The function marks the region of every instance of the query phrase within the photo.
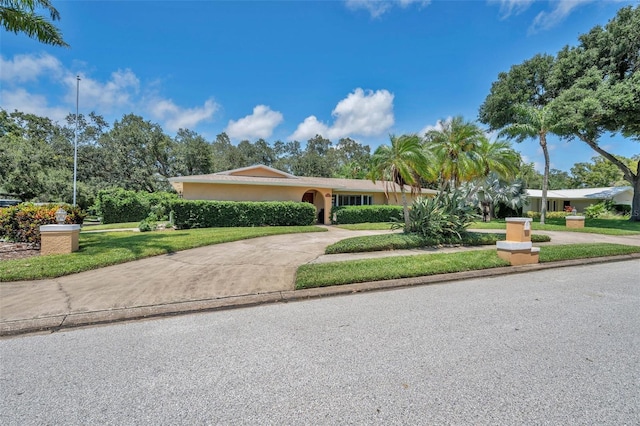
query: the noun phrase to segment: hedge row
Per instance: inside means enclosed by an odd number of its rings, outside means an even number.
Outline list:
[[[102,217],[102,222],[106,224],[110,223],[133,222],[141,221],[149,216],[150,213],[154,213],[159,219],[166,218],[170,209],[169,205],[172,200],[178,200],[177,194],[166,192],[162,192],[150,193],[142,191],[131,191],[118,188],[116,189],[98,191],[96,204],[98,215]]]
[[[335,220],[331,221],[335,224],[375,223],[378,222],[391,222],[395,220],[401,220],[403,216],[403,211],[402,206],[388,205],[374,205],[372,206],[344,206],[334,207],[332,211],[332,216]]]
[[[547,218],[545,219],[561,219],[571,215],[573,214],[570,212],[566,212],[562,211],[564,212],[547,212],[545,217]],[[534,219],[539,219],[541,218],[541,214],[540,212],[532,211],[527,211],[525,216]]]
[[[308,203],[292,202],[248,202],[214,201],[184,200],[178,199],[170,202],[170,207],[174,214],[174,224],[178,229],[216,227],[241,227],[264,226],[292,226],[313,225],[316,220],[316,210],[314,206]]]
[[[0,238],[16,242],[20,242],[36,244],[40,245],[40,233],[39,229],[41,225],[56,224],[55,212],[61,207],[67,211],[66,224],[82,224],[86,214],[81,211],[79,207],[75,207],[65,204],[57,204],[35,205],[31,203],[24,203],[14,206],[0,209]]]

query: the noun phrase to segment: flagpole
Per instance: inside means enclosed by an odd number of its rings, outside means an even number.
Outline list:
[[[73,182],[73,206],[76,207],[77,179],[77,143],[78,131],[79,113],[78,115],[79,109],[79,86],[80,78],[78,74],[77,78],[76,97],[76,119],[74,137],[74,159]]]

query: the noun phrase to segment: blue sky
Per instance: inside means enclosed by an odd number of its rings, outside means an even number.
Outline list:
[[[392,134],[420,132],[451,116],[460,115],[473,121],[498,74],[538,53],[555,54],[563,45],[577,45],[577,36],[609,21],[619,8],[638,1],[569,0],[379,1],[54,1],[62,17],[58,24],[71,49],[48,47],[19,34],[1,33],[0,106],[9,111],[16,109],[60,120],[75,109],[76,75],[80,75],[80,113],[100,113],[110,122],[132,112],[160,125],[172,136],[179,127],[193,129],[210,140],[225,130],[235,142],[263,138],[269,141],[297,139],[304,142],[318,132],[336,142],[342,137],[350,137],[374,149]],[[575,162],[590,160],[596,153],[582,143],[550,140],[551,167],[568,171]],[[639,143],[607,135],[600,143],[615,154],[631,156],[640,152]],[[540,169],[544,161],[535,140],[513,145]]]

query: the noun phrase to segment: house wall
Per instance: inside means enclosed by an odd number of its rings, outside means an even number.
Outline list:
[[[633,192],[632,190],[628,190],[613,197],[613,200],[614,204],[621,204],[632,205],[633,197]]]

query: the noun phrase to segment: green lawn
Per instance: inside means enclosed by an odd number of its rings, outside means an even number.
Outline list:
[[[411,249],[423,247],[438,246],[437,242],[414,234],[395,233],[388,234],[354,237],[342,240],[327,247],[325,251],[326,254],[349,253],[381,251],[390,250]],[[450,244],[458,244],[475,246],[482,245],[492,245],[500,240],[504,240],[506,236],[502,233],[483,233],[469,232],[464,237],[462,241],[451,241]],[[551,238],[545,235],[533,234],[531,235],[532,242],[549,242]]]
[[[316,226],[303,226],[299,227],[266,227],[244,228],[212,228],[171,231],[161,231],[141,233],[126,232],[80,233],[80,251],[70,254],[32,257],[30,258],[0,261],[0,281],[10,281],[52,278],[115,264],[127,262],[143,258],[209,245],[271,235],[308,232],[321,232],[327,230]]]
[[[104,224],[96,225],[83,225],[82,231],[103,230],[118,229],[137,229],[140,222],[127,222],[125,223]]]
[[[532,226],[533,230],[580,232],[613,235],[632,235],[640,233],[640,222],[634,222],[624,219],[585,219],[585,228],[581,229],[568,229],[565,225],[565,218],[561,219],[546,219],[545,225],[540,225],[539,222],[533,221]],[[383,222],[381,223],[368,223],[356,224],[336,225],[337,227],[352,230],[387,230],[392,228],[390,223]],[[506,230],[506,224],[505,219],[495,219],[490,222],[474,222],[468,227],[471,229],[487,229]]]
[[[564,218],[560,219],[546,219],[546,223],[542,225],[538,222],[534,220],[532,223],[532,230],[560,231],[577,232],[613,235],[631,235],[640,234],[640,222],[634,222],[624,219],[591,219],[587,218],[585,221],[585,228],[566,228]],[[506,223],[504,219],[495,219],[490,222],[474,222],[468,227],[471,229],[506,229]]]
[[[299,268],[296,277],[296,289],[348,284],[352,283],[414,277],[508,266],[508,262],[499,258],[495,249],[451,253],[442,253],[371,259],[304,265]],[[640,247],[603,243],[549,246],[540,251],[540,262],[549,262],[562,260],[640,253]]]

